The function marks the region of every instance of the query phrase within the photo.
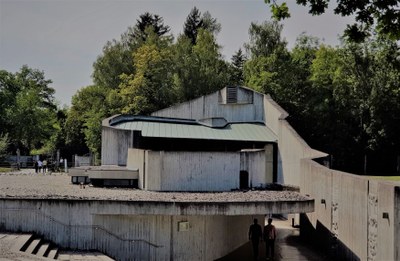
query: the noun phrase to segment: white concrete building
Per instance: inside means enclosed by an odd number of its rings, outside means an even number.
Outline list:
[[[242,87],[227,87],[217,92],[154,113],[150,116],[117,115],[103,120],[102,139],[102,167],[86,168],[86,173],[95,186],[112,186],[119,185],[138,188],[144,191],[161,192],[180,192],[189,197],[190,192],[214,193],[253,189],[262,190],[279,181],[296,179],[296,171],[286,177],[282,171],[286,168],[280,158],[278,132],[276,121],[286,113],[267,96]],[[116,214],[108,217],[103,221],[115,224],[123,223],[130,226],[144,227],[137,231],[130,231],[132,238],[143,234],[150,235],[156,231],[163,231],[164,237],[157,240],[151,237],[144,239],[157,245],[175,246],[156,250],[149,257],[148,245],[143,245],[143,249],[136,249],[137,260],[142,260],[142,253],[146,253],[146,258],[160,260],[161,255],[173,260],[211,260],[222,257],[247,242],[247,230],[255,216],[263,221],[265,215],[299,213],[309,212],[313,210],[313,199],[300,195],[283,200],[276,190],[276,198],[260,200],[252,196],[239,202],[227,202],[223,207],[216,201],[209,199],[204,202],[182,202],[178,200],[173,204],[186,205],[179,210],[161,214],[155,208],[152,213],[136,211],[135,216]],[[286,165],[300,164],[297,158],[292,161],[284,161]],[[203,210],[186,213],[186,208]],[[227,242],[234,241],[220,246],[215,242]],[[229,232],[229,227],[235,227],[235,232]],[[75,181],[80,174],[79,171],[75,174]],[[219,210],[215,213],[215,203]],[[267,124],[267,116],[271,124]],[[181,225],[184,232],[180,233]],[[193,246],[200,252],[194,251]]]
[[[309,147],[284,118],[289,115],[268,96],[243,87],[228,87],[214,93],[158,111],[147,117],[117,115],[103,121],[102,144],[102,166],[73,169],[71,174],[73,183],[84,182],[83,176],[89,176],[95,185],[133,187],[138,189],[108,190],[98,188],[102,195],[94,197],[96,188],[83,190],[68,188],[59,192],[52,190],[50,198],[36,197],[23,188],[14,194],[0,190],[0,229],[15,231],[33,231],[63,247],[75,249],[97,249],[119,260],[214,260],[224,256],[248,241],[247,236],[248,227],[254,218],[262,219],[269,214],[306,213],[301,215],[301,233],[325,251],[333,251],[338,260],[400,260],[400,187],[398,183],[379,181],[329,169],[312,160],[327,155]],[[260,190],[272,182],[299,187],[301,192]],[[243,194],[236,189],[254,188]],[[52,189],[46,185],[43,190]]]

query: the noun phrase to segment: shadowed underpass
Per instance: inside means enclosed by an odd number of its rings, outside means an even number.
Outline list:
[[[290,221],[285,221],[274,219],[273,223],[277,229],[277,239],[275,245],[275,256],[274,261],[285,260],[302,260],[318,261],[323,260],[330,260],[327,254],[317,252],[309,243],[303,242],[299,235],[299,229],[291,227]],[[249,242],[223,258],[216,260],[219,261],[252,261],[253,259],[251,242]],[[266,260],[265,243],[261,241],[260,246],[260,251],[258,260]]]

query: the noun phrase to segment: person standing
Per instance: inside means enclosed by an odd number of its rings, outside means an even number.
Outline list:
[[[34,163],[35,172],[37,175],[38,171],[38,162],[36,159]]]
[[[43,164],[41,160],[39,158],[38,163],[38,171],[39,173],[43,170],[42,169]]]
[[[47,159],[43,160],[42,164],[43,166],[43,173],[46,173],[47,169]]]
[[[268,225],[267,225],[264,227],[263,236],[264,239],[266,244],[266,258],[268,259],[270,255],[268,254],[272,254],[271,255],[272,260],[274,257],[274,248],[276,236],[276,229],[274,225],[272,225],[272,220],[270,217],[268,220]]]
[[[256,219],[254,219],[253,224],[250,226],[248,236],[249,234],[249,240],[253,241],[252,242],[253,252],[254,261],[258,259],[259,250],[259,246],[260,238],[262,241],[262,230],[260,225],[258,224],[258,220]]]

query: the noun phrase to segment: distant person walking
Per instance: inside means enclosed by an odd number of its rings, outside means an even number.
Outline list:
[[[270,217],[268,220],[268,225],[264,226],[263,237],[266,243],[266,258],[269,259],[269,257],[274,258],[274,248],[276,236],[276,229],[274,225],[272,225],[272,220]]]
[[[262,231],[261,227],[258,223],[258,219],[254,219],[254,223],[250,226],[248,235],[250,240],[252,241],[253,253],[254,260],[256,260],[258,259],[259,251],[259,246],[260,238],[262,241]]]

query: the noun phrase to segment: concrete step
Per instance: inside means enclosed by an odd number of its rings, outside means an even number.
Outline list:
[[[66,260],[73,261],[83,260],[100,261],[113,261],[115,260],[99,252],[95,252],[75,251],[62,251],[59,255],[57,259],[57,260],[64,261],[68,261]]]
[[[29,245],[30,243],[33,239],[33,234],[18,234],[18,236],[14,242],[15,242],[12,248],[16,251],[25,251]]]
[[[38,239],[34,239],[29,245],[25,252],[29,254],[36,254],[36,253],[39,248],[41,244],[41,240],[39,237]]]
[[[110,257],[106,255],[102,254],[98,256],[98,259],[102,261],[115,261],[115,259],[113,259]]]
[[[43,243],[40,247],[37,253],[35,254],[38,256],[42,257],[46,257],[48,253],[50,250],[50,243]]]
[[[57,259],[58,253],[58,248],[52,248],[49,252],[47,256],[47,258],[53,259]]]

